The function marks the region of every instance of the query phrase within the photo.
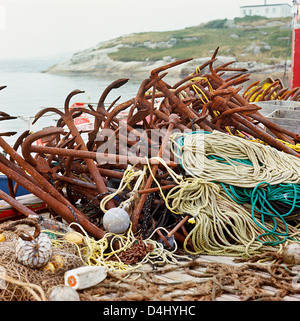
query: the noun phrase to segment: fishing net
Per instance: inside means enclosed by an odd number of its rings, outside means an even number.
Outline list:
[[[241,301],[253,300],[276,301],[285,300],[291,296],[300,294],[299,284],[293,284],[295,277],[295,272],[286,266],[282,264],[282,256],[276,252],[268,252],[245,259],[236,259],[240,264],[227,264],[207,261],[200,259],[178,261],[174,264],[168,264],[164,261],[158,262],[144,265],[139,269],[133,269],[125,271],[108,271],[106,279],[102,282],[92,287],[78,291],[81,301],[149,301],[153,300],[166,301],[207,301],[216,300],[226,295]],[[63,242],[53,247],[53,257],[58,256],[63,257],[63,265],[53,271],[42,268],[34,269],[27,267],[16,261],[15,252],[15,247],[18,236],[13,231],[2,231],[5,239],[0,245],[0,301],[47,301],[53,287],[64,284],[64,273],[71,269],[84,265],[82,259],[78,254],[78,246],[68,242]],[[138,247],[140,252],[148,250],[141,247],[142,242],[138,239],[133,247],[125,251],[120,257],[128,261],[133,252],[137,252]],[[277,263],[267,264],[271,261]],[[266,263],[255,263],[265,261]]]
[[[15,247],[18,236],[14,233],[10,231],[3,231],[3,233],[5,240],[0,243],[0,301],[40,301],[47,300],[49,293],[53,287],[64,283],[64,274],[66,271],[83,265],[83,263],[76,253],[77,250],[73,243],[62,243],[60,247],[53,248],[53,258],[58,257],[62,258],[62,265],[53,271],[43,268],[33,269],[25,266],[18,262],[17,262],[15,254]]]
[[[252,301],[272,301],[299,300],[299,296],[300,291],[299,286],[293,286],[293,280],[295,276],[292,271],[279,264],[263,264],[252,261],[236,265],[214,262],[204,261],[197,259],[179,265],[167,266],[155,270],[139,271],[138,279],[136,271],[133,271],[124,275],[109,273],[105,281],[94,287],[85,290],[80,296],[82,301],[110,301],[114,300],[131,301],[201,301],[229,300]],[[269,260],[278,259],[277,254],[271,252],[267,252],[257,259],[265,259],[269,254]],[[172,275],[175,271],[177,275],[176,280]],[[182,278],[177,276],[182,274]]]

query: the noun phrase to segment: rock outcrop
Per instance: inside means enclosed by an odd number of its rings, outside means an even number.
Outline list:
[[[204,40],[204,36],[195,32],[192,28],[188,29],[166,33],[162,33],[155,38],[152,34],[146,35],[144,33],[127,35],[108,41],[100,43],[93,47],[73,54],[71,58],[54,65],[45,72],[59,74],[69,74],[76,73],[117,77],[148,77],[150,71],[175,60],[176,52],[180,49],[181,56],[183,56],[181,49],[185,47],[188,55],[190,46],[193,45],[196,50],[192,51],[197,56],[197,48]],[[224,56],[218,55],[218,60],[213,64],[216,66],[221,65],[230,61],[235,61],[232,67],[247,69],[251,73],[267,73],[289,71],[290,69],[291,61],[278,61],[284,59],[283,55],[279,58],[278,53],[278,44],[284,47],[287,42],[289,37],[283,36],[279,33],[276,41],[271,43],[267,33],[273,33],[272,28],[284,30],[290,26],[290,22],[265,19],[252,24],[237,24],[232,20],[227,20],[223,29],[219,29],[215,31],[217,33],[228,28],[233,31],[228,35],[229,42],[225,44],[226,50],[222,53],[229,56]],[[201,58],[188,56],[183,58],[194,58],[192,61],[168,70],[168,74],[175,77],[187,75],[197,67],[211,58],[207,56]],[[277,51],[277,58],[272,57],[272,50]],[[249,34],[248,33],[251,28],[257,32]],[[268,32],[262,29],[262,27],[269,27]],[[158,52],[158,55],[153,55],[154,50]],[[238,46],[231,42],[233,38]],[[256,57],[259,62],[253,61]],[[246,30],[244,34],[239,31]],[[211,53],[207,50],[208,55]]]
[[[97,48],[92,48],[76,53],[69,59],[50,67],[46,72],[58,74],[70,74],[75,73],[88,74],[118,77],[148,77],[150,71],[175,60],[169,56],[165,57],[161,60],[153,61],[134,61],[126,62],[116,61],[110,58],[108,54],[116,51],[123,45],[117,45],[112,47],[106,48],[101,47]],[[286,64],[283,60],[280,64],[273,65],[269,65],[252,61],[246,62],[235,62],[230,66],[237,68],[245,68],[251,73],[265,73],[283,70],[285,67],[290,68],[291,63],[289,60]],[[202,58],[196,58],[189,62],[168,70],[168,74],[175,77],[185,76],[188,74],[198,66],[207,61],[210,57],[204,57]],[[218,60],[214,64],[216,66],[224,64],[232,61],[236,61],[235,57],[231,56],[218,56]],[[260,48],[253,46],[253,48],[247,48],[247,51]]]

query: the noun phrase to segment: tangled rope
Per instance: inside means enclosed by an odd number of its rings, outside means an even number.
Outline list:
[[[49,292],[53,287],[64,283],[64,274],[67,270],[84,265],[77,255],[73,244],[67,243],[61,244],[61,246],[53,249],[53,259],[58,257],[62,259],[58,267],[56,267],[55,272],[45,268],[33,269],[25,266],[17,261],[15,255],[15,248],[18,237],[16,234],[10,231],[4,231],[5,241],[1,242],[0,251],[0,301],[45,301]]]
[[[178,259],[184,259],[191,260],[188,257],[176,254],[178,249],[176,241],[174,243],[174,247],[171,251],[164,248],[163,244],[151,239],[156,232],[157,228],[147,239],[142,240],[134,235],[132,231],[132,223],[126,233],[122,234],[106,233],[104,237],[98,240],[96,240],[88,235],[81,225],[75,223],[71,223],[70,226],[77,225],[82,231],[84,240],[83,244],[77,244],[73,243],[77,249],[77,254],[84,265],[97,266],[106,266],[107,270],[121,272],[135,270],[145,264],[150,263],[153,267],[157,264],[178,264]],[[43,230],[43,232],[52,233],[56,235],[56,237],[52,242],[55,248],[60,246],[65,243],[70,243],[64,237],[66,233],[55,232],[48,230]],[[133,252],[133,249],[138,249],[136,248],[142,249],[142,253],[138,252]],[[132,260],[128,258],[128,253],[132,254]],[[167,232],[163,227],[158,228]]]
[[[248,203],[251,204],[251,215],[254,222],[266,232],[262,234],[257,238],[259,239],[264,235],[271,235],[275,241],[268,243],[274,245],[280,243],[282,243],[288,239],[292,239],[292,237],[289,233],[289,226],[285,220],[292,220],[293,214],[298,215],[300,204],[300,184],[286,184],[272,185],[266,182],[262,182],[252,189],[248,188],[239,188],[231,185],[227,186],[221,182],[221,184],[226,193],[236,202],[240,204]],[[284,229],[282,232],[277,230],[278,221],[282,222]],[[272,222],[272,228],[267,227],[265,223],[267,220],[270,226]],[[255,216],[255,212],[260,213],[260,219]],[[300,232],[294,231],[293,237],[300,233]],[[280,239],[277,237],[279,236],[283,237]]]
[[[124,173],[121,181],[118,188],[115,192],[108,195],[101,200],[100,204],[100,208],[104,213],[107,211],[105,207],[106,204],[112,199],[119,194],[124,191],[126,187],[131,189],[130,184],[132,181],[136,180],[135,184],[130,193],[130,197],[119,205],[120,208],[125,208],[130,207],[130,206],[132,202],[136,197],[137,196],[137,192],[141,186],[143,186],[146,175],[146,171],[147,167],[145,165],[143,169],[144,170],[139,170],[135,171],[134,166],[130,165],[128,165],[128,166]]]
[[[213,133],[199,132],[194,132],[186,134],[177,133],[170,138],[172,150],[179,159],[181,165],[187,174],[195,178],[200,178],[208,182],[213,182],[221,185],[226,194],[236,203],[240,204],[251,203],[251,217],[261,232],[256,239],[266,245],[275,245],[285,242],[288,238],[298,240],[298,231],[287,223],[286,219],[300,208],[299,188],[300,176],[300,159],[292,155],[281,152],[274,148],[257,142],[250,141],[241,137],[233,136],[214,131]]]
[[[190,175],[194,177],[199,177],[207,181],[223,183],[241,187],[255,187],[258,183],[265,182],[274,185],[282,183],[300,184],[300,159],[292,155],[280,151],[270,146],[266,146],[256,142],[249,141],[240,137],[229,135],[216,131],[210,134],[203,132],[194,132],[186,134],[180,133],[176,133],[170,137],[171,143],[171,150],[178,158],[183,169]]]
[[[114,273],[108,273],[108,277],[105,281],[94,287],[86,290],[80,295],[84,300],[99,301],[117,300],[128,301],[151,301],[155,300],[164,301],[213,301],[225,294],[226,295],[233,295],[242,301],[284,301],[286,296],[292,295],[300,293],[299,287],[293,287],[292,280],[295,275],[283,266],[276,264],[264,264],[250,263],[234,265],[221,263],[203,261],[199,259],[188,261],[188,262],[161,268],[156,270],[138,271],[127,272],[126,276]],[[175,272],[182,275],[192,277],[190,278],[178,279],[171,282],[165,280]]]
[[[254,223],[248,210],[241,205],[235,204],[232,200],[222,189],[220,185],[212,182],[208,182],[200,178],[191,177],[185,178],[181,175],[176,174],[162,159],[158,159],[166,168],[171,176],[177,184],[165,196],[157,180],[153,177],[160,190],[161,195],[165,202],[166,207],[175,214],[187,214],[192,216],[189,222],[195,224],[185,239],[183,246],[185,251],[191,254],[202,254],[232,256],[248,256],[260,253],[266,250],[276,250],[266,246],[256,239],[264,231]],[[265,242],[271,242],[271,238],[265,234],[263,238]],[[188,248],[189,238],[192,241],[193,251]],[[149,165],[150,174],[153,174]],[[282,230],[282,225],[278,227]]]
[[[126,235],[121,235],[107,234],[106,238],[97,241],[93,238],[88,236],[79,224],[73,222],[70,227],[74,225],[82,229],[82,235],[85,241],[81,244],[77,244],[65,238],[66,232],[49,229],[42,229],[42,232],[48,234],[51,238],[53,246],[53,263],[59,256],[59,265],[56,266],[54,271],[45,268],[33,269],[25,266],[17,261],[15,257],[15,247],[18,236],[10,231],[4,231],[5,239],[1,244],[0,251],[0,301],[45,301],[52,288],[60,284],[64,284],[64,273],[73,268],[86,265],[90,265],[107,266],[109,273],[121,274],[119,272],[129,273],[134,271],[138,271],[140,267],[146,264],[150,264],[153,268],[157,265],[162,266],[166,264],[177,265],[183,260],[192,260],[188,257],[177,254],[178,248],[175,241],[173,251],[165,250],[163,244],[151,239],[153,233],[149,239],[142,240],[142,239],[134,236],[130,227]],[[6,282],[5,287],[2,287],[2,282]],[[73,229],[71,233],[76,233]]]
[[[181,184],[175,187],[168,193],[166,197],[170,210],[178,214],[190,214],[193,219],[189,221],[195,224],[194,228],[191,230],[184,243],[184,249],[188,252],[192,254],[226,255],[227,256],[249,256],[271,249],[257,240],[258,235],[262,234],[263,230],[255,224],[249,212],[242,206],[234,203],[221,189],[219,185],[210,182],[206,182],[199,178],[186,178]],[[191,238],[194,251],[190,251],[187,246],[189,238]],[[264,243],[270,242],[271,238],[267,235],[263,235]],[[271,228],[269,222],[265,224]],[[282,231],[282,225],[278,228]]]

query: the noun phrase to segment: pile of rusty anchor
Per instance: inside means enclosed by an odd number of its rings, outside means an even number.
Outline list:
[[[32,133],[26,131],[16,141],[12,147],[0,136],[0,145],[10,158],[0,154],[0,169],[9,179],[9,195],[0,190],[0,197],[21,213],[27,216],[34,213],[15,199],[16,186],[19,184],[45,202],[55,217],[69,223],[77,222],[91,235],[98,239],[103,237],[106,233],[102,223],[103,213],[99,206],[102,199],[117,189],[127,167],[132,164],[135,170],[140,170],[148,160],[152,175],[148,171],[147,178],[134,203],[130,218],[133,232],[146,239],[155,229],[157,238],[171,248],[171,238],[183,243],[189,231],[188,215],[174,215],[166,207],[154,179],[160,184],[161,190],[166,192],[177,185],[156,156],[161,157],[173,129],[188,132],[199,130],[211,132],[215,130],[230,134],[244,133],[247,138],[258,139],[275,148],[298,157],[299,153],[284,142],[294,145],[300,141],[300,136],[270,121],[259,112],[261,108],[254,104],[250,104],[247,98],[239,93],[243,88],[242,84],[249,80],[249,74],[245,74],[246,70],[229,67],[232,62],[215,68],[214,63],[217,59],[218,47],[212,57],[188,76],[182,79],[173,86],[163,80],[168,70],[192,59],[186,59],[174,62],[153,70],[148,78],[142,81],[136,96],[129,100],[118,104],[118,98],[105,109],[105,100],[110,92],[123,86],[130,79],[119,79],[110,84],[103,92],[96,106],[70,108],[70,99],[83,92],[75,89],[66,98],[63,111],[57,108],[45,108],[35,116],[34,123],[47,112],[55,112],[60,116],[57,125]],[[99,149],[105,141],[97,140],[97,135],[107,129],[114,133],[116,150],[115,154],[103,152],[106,162],[98,162]],[[92,130],[80,131],[73,121],[83,113],[89,114],[94,119]],[[165,134],[158,145],[145,133],[165,127]],[[117,198],[110,199],[106,205],[107,210],[118,206],[121,199],[125,199],[130,191],[125,189]],[[139,143],[141,147],[148,145],[147,149],[141,148],[135,155],[121,152]],[[174,161],[173,155],[165,163],[176,172],[182,173],[182,169]],[[0,121],[10,119],[9,115],[1,113]],[[136,138],[132,140],[124,138],[124,131]],[[296,99],[299,92],[295,90],[288,97]],[[46,143],[42,146],[33,143],[41,138]],[[165,234],[156,227],[164,227],[169,233]],[[120,116],[125,110],[127,114],[125,121]],[[3,132],[1,136],[14,134]],[[17,184],[14,188],[11,181]],[[82,138],[84,133],[88,139]]]
[[[256,81],[250,84],[246,89],[243,94],[243,98],[244,98],[248,101],[252,102],[265,101],[279,100],[288,101],[286,100],[295,101],[300,101],[300,87],[295,87],[292,89],[287,88],[289,87],[284,87],[280,79],[272,80],[274,79],[269,79],[269,82],[264,86],[261,81]]]

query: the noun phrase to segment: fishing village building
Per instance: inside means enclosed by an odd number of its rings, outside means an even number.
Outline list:
[[[255,5],[241,6],[240,9],[240,14],[242,17],[245,16],[264,16],[268,18],[270,18],[287,17],[292,16],[292,6],[287,3],[273,4],[266,4],[266,0],[264,5]]]

